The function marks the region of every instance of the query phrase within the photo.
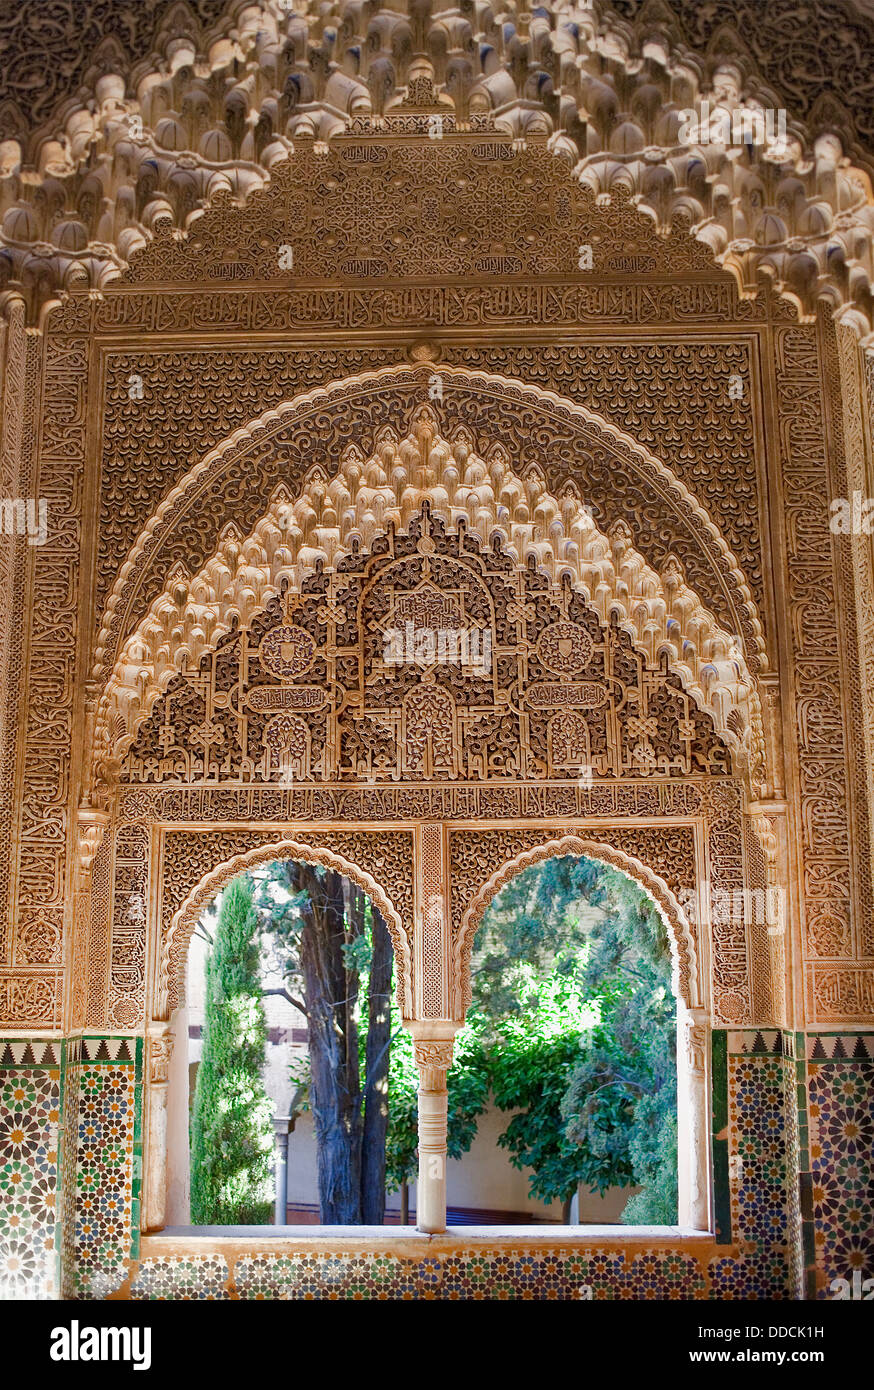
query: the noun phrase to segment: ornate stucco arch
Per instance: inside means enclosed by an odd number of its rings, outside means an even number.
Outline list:
[[[679,216],[735,276],[743,293],[754,293],[760,271],[808,317],[822,298],[867,342],[871,329],[872,233],[870,168],[858,149],[851,116],[833,100],[806,114],[790,110],[785,143],[727,148],[682,137],[685,111],[699,116],[705,101],[750,120],[781,107],[778,95],[761,77],[742,39],[724,27],[703,53],[693,53],[668,13],[650,6],[632,23],[600,5],[578,8],[564,3],[532,13],[521,3],[499,17],[488,10],[410,16],[399,9],[374,13],[351,4],[301,6],[291,15],[274,0],[262,6],[231,0],[222,21],[203,32],[191,12],[178,5],[158,38],[156,56],[132,67],[117,40],[106,40],[80,95],[61,104],[62,116],[0,149],[9,191],[2,231],[2,280],[23,292],[34,314],[70,288],[105,289],[155,234],[170,227],[185,232],[216,199],[243,201],[304,145],[319,151],[346,132],[411,127],[433,112],[448,122],[447,134],[470,128],[510,135],[518,145],[538,142],[597,197],[608,197],[623,185],[657,226],[665,230]],[[21,168],[25,148],[45,194],[41,205],[32,202]]]
[[[156,984],[155,1018],[169,1018],[173,1010],[185,1002],[185,975],[188,947],[198,920],[206,906],[233,878],[249,869],[281,859],[317,865],[334,870],[359,886],[382,914],[390,934],[397,964],[397,995],[403,1018],[412,1013],[412,982],[410,948],[411,923],[404,921],[383,888],[370,872],[325,845],[311,844],[288,838],[280,838],[238,854],[218,865],[193,885],[161,934],[158,947],[159,954]]]
[[[872,0],[820,0],[804,32],[792,21],[793,0],[652,0],[448,9],[305,0],[288,16],[279,0],[195,0],[126,8],[94,0],[91,17],[127,27],[83,61],[69,2],[37,33],[22,7],[23,58],[7,64],[23,112],[0,109],[0,326],[3,498],[23,496],[35,477],[52,517],[45,544],[0,546],[7,611],[0,618],[7,829],[0,837],[0,999],[4,1025],[59,1053],[67,1108],[59,1207],[71,1229],[84,1154],[74,1152],[79,1057],[130,1056],[129,1166],[106,1179],[131,1221],[137,1203],[136,1106],[141,1050],[151,1117],[162,1083],[164,1019],[153,1017],[158,894],[190,870],[192,884],[261,843],[321,844],[373,873],[411,930],[418,1063],[433,1081],[449,1057],[447,883],[465,903],[516,853],[569,836],[612,845],[664,879],[679,904],[709,884],[711,912],[697,939],[721,1058],[723,1195],[732,1212],[697,1266],[700,1292],[766,1295],[802,1289],[802,1217],[796,1206],[810,1163],[792,1128],[831,1106],[822,1051],[841,1072],[865,1066],[873,996],[869,837],[873,711],[859,696],[871,650],[870,547],[828,529],[831,499],[871,494],[863,343],[871,344],[873,124],[861,13]],[[740,636],[746,667],[672,666],[683,686],[719,703],[724,681],[760,690],[767,718],[768,779],[757,798],[733,776],[607,776],[588,788],[567,777],[369,784],[352,770],[329,786],[284,785],[269,764],[248,781],[174,774],[125,782],[111,762],[128,732],[116,724],[199,650],[225,621],[278,598],[273,581],[313,579],[316,561],[350,563],[356,528],[328,515],[353,437],[367,465],[384,443],[401,456],[433,372],[444,368],[456,394],[466,373],[495,423],[430,402],[449,459],[466,428],[490,478],[502,443],[529,507],[556,505],[536,546],[498,524],[507,552],[536,551],[539,579],[587,571],[647,653],[657,652],[677,594],[685,602],[666,646],[687,634],[697,654],[723,630]],[[654,456],[682,476],[709,513],[698,527],[678,477],[646,476],[691,542],[658,550],[625,493],[567,557],[568,530],[589,500],[570,477],[565,449],[520,453],[512,415],[563,424],[614,460],[617,486],[648,461],[579,409],[518,384],[524,377],[591,405],[633,432],[639,418]],[[740,115],[786,108],[789,151],[682,141],[679,114],[718,100]],[[88,785],[88,751],[106,683],[145,622],[143,691],[124,674],[101,712],[98,779]],[[786,925],[718,920],[714,907],[750,894],[787,894]],[[816,1251],[819,1292],[844,1270],[848,1223],[826,1213]],[[400,887],[359,842],[395,836],[419,878]],[[128,1261],[132,1243],[93,1232],[66,1270]],[[222,471],[237,467],[258,505],[244,512],[223,506]],[[469,532],[481,537],[506,500],[497,486],[487,508],[458,505]],[[352,506],[364,547],[388,535],[380,516]],[[254,432],[197,472],[216,440],[228,441],[248,410]],[[394,393],[370,369],[423,351],[421,366],[396,370]],[[746,404],[730,406],[724,380],[738,365],[747,375]],[[31,42],[42,52],[51,102],[32,86]],[[92,639],[125,561],[120,581],[96,666]],[[749,1142],[778,1127],[787,1115],[785,1151]],[[805,1048],[815,1109],[797,1108]],[[356,429],[336,448],[343,388]],[[144,369],[145,399],[128,398],[127,375]],[[790,1219],[763,1236],[762,1204]],[[687,1260],[689,1247],[661,1236],[661,1253]],[[154,519],[191,468],[192,488]],[[53,1233],[34,1224],[34,1247],[47,1253]],[[825,1186],[841,1179],[838,1160],[820,1165]],[[208,633],[188,605],[196,582]],[[383,511],[410,517],[395,489]],[[577,263],[583,241],[596,253],[592,271]],[[816,98],[810,72],[840,95]],[[782,1068],[785,1091],[775,1110],[774,1071]],[[745,1105],[723,1107],[737,1082]]]
[[[107,674],[98,711],[96,746],[102,761],[112,763],[129,744],[139,723],[182,665],[192,669],[234,621],[244,622],[287,582],[296,590],[303,576],[317,565],[334,566],[344,554],[369,545],[390,526],[402,529],[424,502],[451,527],[465,526],[487,546],[496,534],[520,565],[533,562],[556,581],[582,588],[605,622],[613,612],[653,663],[663,654],[720,730],[754,780],[762,773],[763,735],[755,675],[769,665],[757,607],[740,566],[704,508],[662,462],[587,408],[536,387],[438,362],[424,367],[390,367],[319,389],[269,412],[212,450],[167,496],[133,547],[108,599],[98,640],[95,678]],[[701,575],[711,576],[706,599],[690,585],[678,556],[670,551],[656,570],[635,547],[634,529],[625,518],[599,529],[584,493],[585,479],[551,491],[543,467],[517,468],[512,442],[537,429],[540,447],[549,430],[565,449],[609,448],[619,466],[636,470],[698,549]],[[336,411],[343,447],[338,468],[331,456],[307,467],[298,493],[285,480],[274,487],[268,507],[248,534],[232,521],[220,529],[215,550],[193,575],[182,563],[168,563],[178,530],[204,519],[198,503],[208,490],[248,468],[250,456],[271,448],[281,455],[288,429],[303,429],[312,414],[323,424],[325,408]],[[370,426],[367,450],[354,440],[360,400],[397,390],[408,393],[388,413],[389,424]],[[494,413],[491,439],[454,414],[464,394],[482,396]],[[734,632],[711,611],[716,597],[731,604],[738,630]],[[441,408],[428,401],[428,383],[441,382]],[[136,612],[143,614],[122,644],[121,635]],[[145,610],[146,595],[162,587]]]

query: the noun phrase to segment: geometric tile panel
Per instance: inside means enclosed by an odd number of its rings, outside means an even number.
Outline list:
[[[228,1267],[226,1261],[219,1255],[205,1255],[166,1260],[143,1260],[131,1285],[130,1296],[132,1300],[181,1300],[204,1301],[225,1300],[229,1296],[227,1292]]]
[[[136,1062],[137,1039],[132,1037],[110,1037],[91,1036],[82,1038],[82,1061],[115,1062]]]
[[[792,1057],[787,1056],[784,1066],[785,1150],[787,1157],[787,1197],[788,1285],[792,1299],[804,1299],[807,1281],[807,1249],[812,1250],[812,1232],[808,1231],[806,1220],[808,1213],[810,1191],[804,1049],[804,1039],[802,1034],[787,1033],[786,1037],[792,1040]]]
[[[74,1038],[64,1042],[64,1063],[61,1074],[61,1122],[60,1151],[59,1234],[61,1297],[66,1300],[75,1297],[75,1276],[76,1254],[75,1238],[77,1154],[78,1142],[78,1090],[80,1070],[81,1038]]]
[[[141,1039],[83,1039],[83,1058],[79,1072],[77,1194],[75,1232],[77,1296],[81,1298],[105,1298],[126,1280],[130,1257],[136,1253],[138,1239],[141,1156]]]
[[[731,1145],[728,1162],[731,1212],[731,1234],[736,1257],[721,1256],[710,1263],[711,1297],[719,1299],[784,1299],[792,1296],[789,1285],[787,1160],[785,1142],[786,1068],[788,1064],[773,1045],[765,1051],[728,1053],[728,1133]],[[731,1035],[730,1042],[736,1043],[737,1035]]]
[[[24,1040],[0,1040],[0,1068],[6,1068],[33,1065],[44,1067],[61,1067],[62,1045],[61,1040]]]
[[[419,1259],[379,1247],[364,1251],[332,1253],[318,1250],[260,1251],[226,1260],[220,1252],[154,1255],[154,1245],[135,1270],[130,1295],[132,1299],[409,1299],[468,1300],[501,1298],[577,1300],[588,1285],[594,1300],[737,1299],[784,1299],[791,1296],[787,1230],[787,1162],[784,1148],[786,1101],[794,1082],[795,1039],[774,1029],[714,1033],[714,1087],[723,1091],[720,1143],[726,1144],[726,1245],[723,1250],[667,1248],[662,1240],[655,1249],[572,1246],[509,1248],[477,1244]]]
[[[727,1035],[729,1053],[736,1055],[759,1055],[790,1056],[794,1055],[794,1034],[776,1030],[762,1030],[729,1031]]]
[[[844,1058],[828,1061],[808,1061],[810,1148],[813,1195],[813,1218],[816,1259],[821,1281],[816,1297],[824,1300],[833,1297],[829,1285],[838,1277],[853,1285],[854,1272],[859,1271],[856,1282],[874,1278],[874,1062],[870,1053],[865,1056],[846,1044],[856,1040],[843,1038]]]
[[[592,1300],[679,1300],[706,1296],[706,1279],[693,1253],[660,1250],[606,1253],[592,1248],[493,1248],[475,1246],[424,1258],[411,1258],[376,1248],[348,1254],[311,1251],[286,1254],[263,1253],[237,1257],[231,1270],[221,1255],[197,1256],[172,1255],[144,1259],[131,1286],[131,1299],[351,1300],[368,1299],[468,1301],[507,1298],[542,1301],[578,1301],[590,1287]]]
[[[812,1270],[815,1243],[817,1296],[828,1299],[831,1279],[874,1276],[874,1034],[822,1034],[805,1038],[772,1030],[713,1031],[714,1153],[721,1156],[715,1195],[721,1223],[719,1239],[689,1247],[671,1244],[666,1232],[647,1250],[617,1238],[598,1244],[499,1245],[477,1241],[459,1248],[439,1248],[439,1239],[415,1250],[377,1244],[369,1249],[282,1248],[225,1254],[214,1250],[159,1255],[150,1241],[146,1258],[139,1260],[143,1039],[93,1036],[68,1042],[0,1039],[0,1294],[26,1296],[104,1298],[130,1281],[132,1299],[495,1299],[577,1300],[589,1285],[594,1300],[785,1299],[798,1288],[798,1180],[802,1193],[804,1261]],[[63,1285],[58,1282],[56,1251],[62,1255]]]
[[[60,1066],[8,1066],[0,1068],[0,1298],[41,1299],[57,1297],[57,1276],[55,1251],[60,1097]],[[29,1050],[27,1056],[45,1055],[41,1044],[9,1043],[2,1046],[4,1059],[11,1048]]]
[[[874,1058],[874,1033],[860,1034],[808,1034],[806,1041],[806,1053],[808,1060],[818,1061],[850,1058],[862,1060]]]

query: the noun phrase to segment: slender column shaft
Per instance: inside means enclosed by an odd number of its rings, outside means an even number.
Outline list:
[[[172,1034],[168,1023],[160,1021],[150,1026],[146,1050],[149,1086],[147,1113],[147,1155],[146,1178],[143,1194],[143,1230],[160,1230],[165,1225],[167,1160],[167,1096],[169,1067],[173,1044]]]
[[[419,1068],[420,1084],[418,1093],[419,1171],[417,1194],[417,1229],[427,1233],[438,1233],[446,1230],[447,1091],[447,1071],[452,1059],[452,1039],[430,1041],[417,1039],[415,1043],[415,1058]]]
[[[275,1189],[274,1222],[275,1226],[285,1226],[287,1222],[287,1196],[289,1132],[291,1124],[288,1116],[274,1118],[275,1154]]]

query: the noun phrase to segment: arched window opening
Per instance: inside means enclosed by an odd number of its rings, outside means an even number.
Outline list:
[[[233,879],[202,912],[189,948],[187,1003],[174,1020],[176,1040],[169,1098],[167,1222],[169,1226],[326,1225],[379,1225],[401,1219],[399,1196],[386,1210],[387,1085],[392,1052],[402,1038],[410,1048],[394,997],[392,944],[383,916],[358,885],[332,868],[282,859],[255,867]]]
[[[567,855],[546,860],[517,873],[489,904],[475,938],[471,960],[472,1000],[464,1029],[456,1036],[455,1060],[448,1077],[449,1159],[447,1174],[448,1224],[484,1163],[493,1173],[490,1219],[496,1224],[545,1221],[579,1224],[677,1225],[678,1205],[677,1002],[671,990],[672,959],[666,926],[651,897],[627,875],[591,858]]]
[[[447,1226],[524,1224],[674,1226],[703,1229],[708,1225],[705,1076],[689,1045],[691,1016],[671,989],[674,964],[665,912],[631,875],[581,851],[561,851],[518,870],[491,900],[476,931],[471,956],[471,1003],[448,1070]],[[416,1225],[422,1076],[396,1000],[393,947],[384,917],[361,887],[334,867],[284,858],[253,865],[230,881],[202,911],[189,948],[187,1003],[177,1014],[168,1099],[166,1228],[255,1227]]]

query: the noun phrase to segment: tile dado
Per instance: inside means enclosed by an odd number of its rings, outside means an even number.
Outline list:
[[[143,1039],[126,1038],[95,1038],[83,1038],[83,1054],[78,1077],[78,1144],[76,1178],[75,1257],[75,1287],[79,1298],[105,1298],[126,1278],[129,1259],[137,1254],[142,1160]]]
[[[551,1241],[546,1233],[484,1231],[427,1238],[417,1233],[270,1237],[257,1230],[236,1239],[216,1235],[139,1237],[143,1091],[143,1039],[87,1036],[70,1040],[0,1039],[0,1266],[27,1296],[130,1299],[579,1299],[669,1299],[783,1299],[797,1297],[796,1263],[806,1270],[805,1297],[828,1298],[831,1279],[874,1275],[872,1196],[874,1189],[874,1033],[811,1035],[764,1030],[714,1030],[712,1063],[716,1224],[714,1235],[657,1229],[631,1232],[592,1228]],[[801,1191],[801,1220],[792,1193],[797,1183]],[[796,1105],[797,1133],[787,1124]]]
[[[0,1069],[0,1299],[49,1299],[58,1295],[59,1275],[56,1242],[59,1166],[59,1141],[62,1043],[8,1044],[2,1047]],[[9,1062],[8,1056],[31,1059]]]
[[[852,1286],[854,1273],[864,1281],[874,1276],[874,1033],[849,1035],[821,1035],[807,1040],[807,1087],[809,1126],[810,1195],[808,1216],[809,1238],[815,1258],[814,1276],[808,1284],[808,1296],[824,1299],[831,1297],[830,1284],[835,1278],[846,1279]]]
[[[142,1039],[79,1037],[72,1039],[0,1039],[0,1296],[15,1298],[104,1297],[123,1280],[138,1240],[142,1091]]]
[[[685,1299],[708,1296],[707,1262],[715,1250],[711,1237],[649,1230],[617,1239],[614,1227],[553,1241],[506,1228],[427,1237],[416,1234],[334,1240],[316,1237],[254,1237],[243,1241],[219,1237],[143,1237],[141,1262],[133,1270],[130,1287],[116,1296],[140,1300],[184,1299],[227,1300],[270,1299],[304,1300],[419,1299],[450,1300],[514,1299],[541,1300]]]
[[[792,1297],[789,1255],[789,1177],[783,1141],[787,1084],[791,1093],[796,1038],[774,1030],[713,1031],[714,1151],[718,1155],[716,1182],[725,1194],[716,1236],[660,1230],[617,1232],[616,1228],[589,1229],[551,1242],[547,1233],[482,1232],[426,1238],[414,1233],[371,1238],[269,1237],[253,1230],[244,1240],[217,1235],[145,1237],[140,1260],[132,1265],[130,1281],[113,1296],[141,1300],[182,1299],[288,1299],[572,1300],[590,1297],[595,1300],[784,1299]]]

